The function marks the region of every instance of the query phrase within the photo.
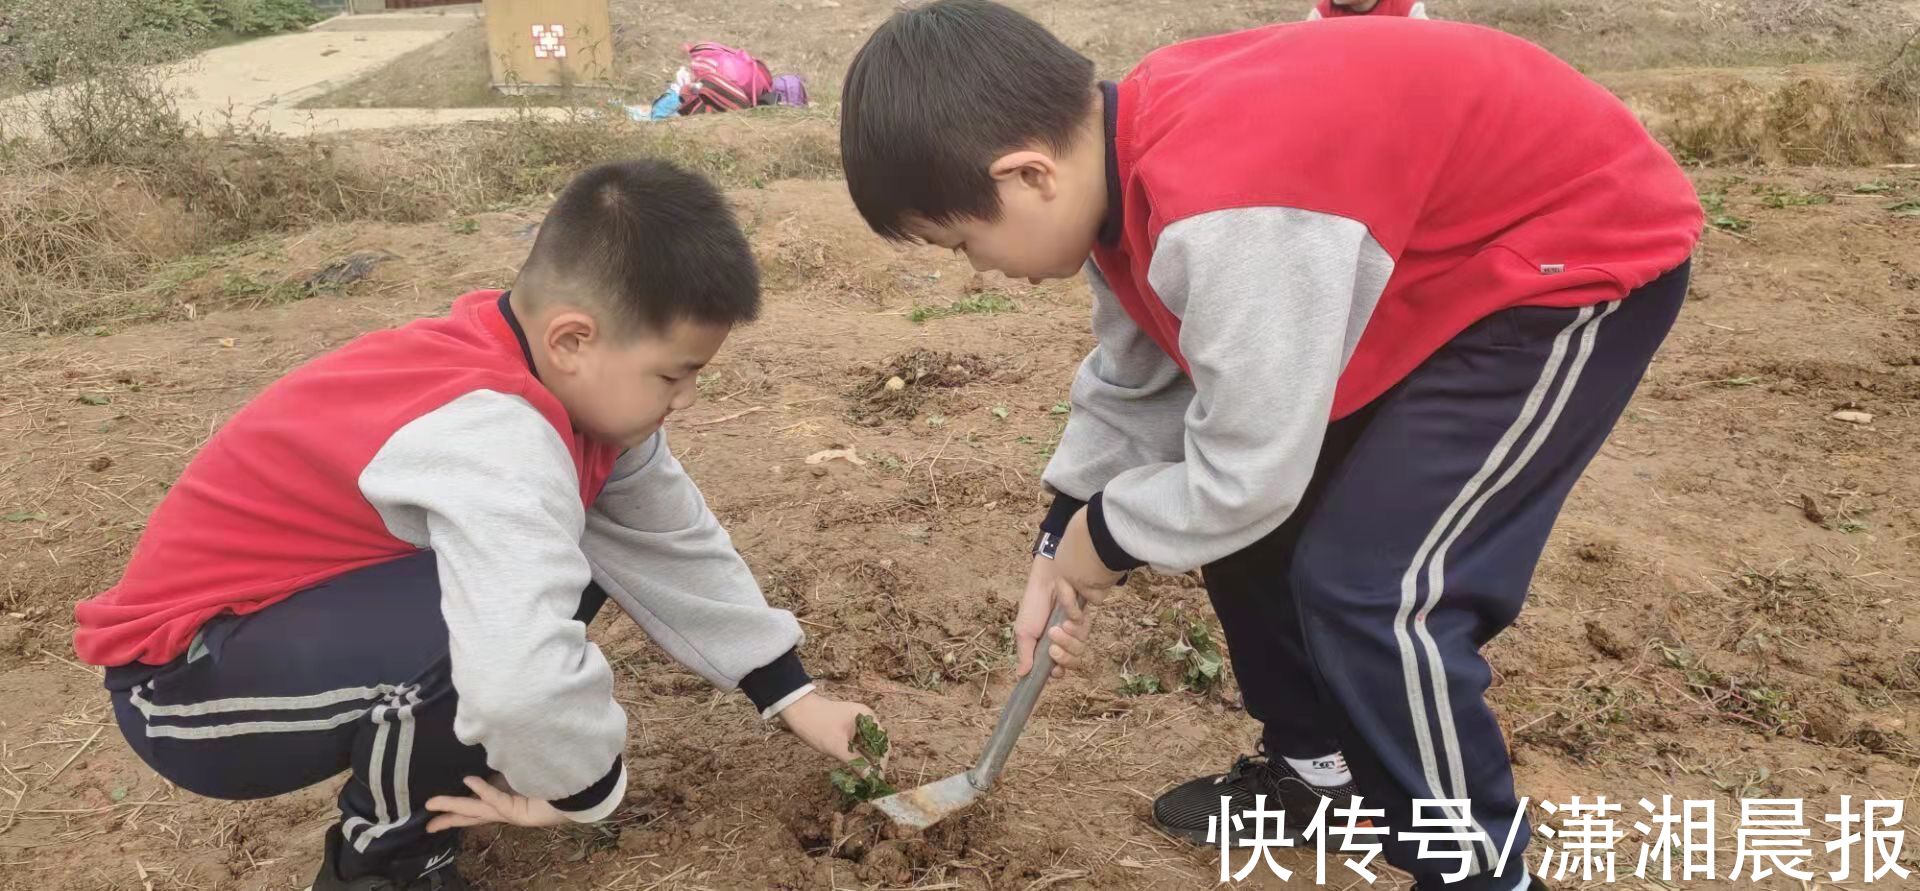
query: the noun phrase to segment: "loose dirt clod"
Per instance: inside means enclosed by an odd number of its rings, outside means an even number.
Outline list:
[[[1816,524],[1824,524],[1827,518],[1812,495],[1802,493],[1800,503],[1803,516],[1808,520]]]
[[[1622,659],[1629,658],[1634,652],[1633,648],[1613,630],[1595,621],[1587,621],[1585,627],[1588,642],[1598,651],[1609,658]]]

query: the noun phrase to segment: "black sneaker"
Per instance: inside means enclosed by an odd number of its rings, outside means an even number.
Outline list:
[[[340,838],[337,826],[328,831],[322,865],[308,891],[469,891],[469,886],[459,872],[454,862],[458,849],[456,844],[429,856],[410,858],[395,863],[393,873],[410,878],[395,878],[387,876],[365,876],[351,880],[341,878],[337,867]]]
[[[1284,811],[1284,827],[1266,826],[1261,837],[1268,839],[1283,837],[1300,840],[1324,798],[1333,800],[1335,805],[1345,805],[1359,792],[1353,783],[1323,787],[1306,782],[1284,759],[1269,757],[1262,746],[1256,755],[1239,757],[1227,773],[1196,778],[1163,793],[1153,804],[1153,818],[1160,830],[1198,845],[1218,844],[1219,838],[1208,839],[1209,820],[1218,821],[1222,811],[1222,797],[1228,797],[1229,814],[1238,815],[1254,809],[1257,795],[1266,795],[1265,809]],[[1254,827],[1244,825],[1237,833],[1229,832],[1229,840],[1240,834],[1250,835]]]

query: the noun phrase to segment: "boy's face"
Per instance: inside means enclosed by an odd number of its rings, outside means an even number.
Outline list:
[[[663,332],[646,332],[624,339],[609,336],[609,332],[584,312],[562,312],[547,322],[544,342],[547,361],[542,370],[543,382],[567,410],[576,428],[604,442],[630,448],[646,443],[672,413],[692,406],[696,402],[698,373],[718,351],[731,329],[724,325],[678,320]]]
[[[1081,269],[1092,249],[1105,208],[1104,169],[1083,172],[1068,166],[1086,159],[1055,158],[1039,151],[1018,151],[999,158],[991,168],[1000,201],[1001,212],[997,220],[961,219],[939,224],[919,218],[907,224],[911,233],[930,244],[963,252],[977,271],[997,271],[1009,277],[1038,283],[1046,279],[1070,278]]]

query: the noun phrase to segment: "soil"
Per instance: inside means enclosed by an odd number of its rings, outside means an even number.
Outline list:
[[[1537,802],[1602,795],[1627,805],[1663,794],[1718,802],[1724,877],[1740,798],[1803,797],[1817,841],[1840,795],[1909,800],[1920,772],[1920,478],[1911,455],[1920,421],[1920,220],[1888,209],[1920,197],[1920,169],[1695,170],[1699,191],[1722,198],[1726,221],[1702,242],[1691,301],[1632,405],[1567,504],[1518,625],[1489,645],[1495,706],[1512,744],[1520,792]],[[1085,286],[984,278],[945,251],[885,245],[864,227],[838,182],[780,181],[731,193],[768,275],[764,319],[737,332],[701,381],[701,404],[672,420],[673,443],[774,603],[797,613],[809,635],[802,654],[829,692],[874,706],[894,740],[888,773],[902,788],[963,770],[985,739],[1012,680],[1008,631],[1040,502],[1038,476],[1065,420],[1055,409],[1091,339]],[[71,606],[115,580],[149,512],[209,432],[275,376],[362,333],[444,310],[461,291],[508,283],[543,205],[480,214],[470,234],[435,224],[330,225],[270,241],[181,286],[177,300],[233,307],[106,333],[0,340],[0,864],[0,889],[299,888],[311,877],[333,808],[331,783],[276,800],[204,801],[160,781],[119,739],[95,670],[73,660]],[[663,656],[624,616],[604,615],[591,631],[618,671],[616,694],[630,715],[628,801],[610,824],[553,831],[471,831],[461,868],[483,889],[1204,888],[1217,883],[1217,855],[1160,836],[1143,819],[1154,794],[1249,749],[1258,732],[1227,687],[1204,694],[1176,689],[1165,611],[1212,618],[1196,579],[1140,575],[1097,616],[1094,667],[1049,687],[999,789],[974,810],[920,837],[893,834],[866,811],[841,812],[825,761]],[[381,257],[358,278],[300,300],[216,301],[227,272],[297,282],[355,255]],[[996,310],[911,321],[914,307],[952,305],[990,289],[1012,299]],[[1124,696],[1122,674],[1158,673],[1169,693]],[[1089,0],[1054,10],[1063,28],[1111,12]],[[1289,851],[1276,860],[1311,876],[1312,856]],[[1621,856],[1629,873],[1640,837],[1628,825]],[[851,24],[820,37],[838,47],[858,39]],[[1868,424],[1834,419],[1839,410],[1871,413]],[[841,448],[861,460],[805,460]],[[1754,887],[1801,888],[1776,876]]]

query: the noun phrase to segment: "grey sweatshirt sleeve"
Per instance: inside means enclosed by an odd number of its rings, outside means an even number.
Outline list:
[[[583,543],[595,580],[671,657],[720,687],[740,687],[768,719],[813,688],[794,651],[804,637],[792,613],[769,606],[751,573],[691,478],[669,450],[664,432],[623,455],[588,515]]]
[[[579,542],[586,519],[572,460],[558,432],[522,397],[482,389],[464,395],[400,428],[361,472],[358,487],[395,537],[436,554],[453,684],[459,696],[453,731],[462,743],[484,746],[490,763],[519,794],[545,799],[577,821],[590,822],[607,817],[624,798],[626,713],[614,699],[611,668],[575,616],[591,575]]]
[[[1177,458],[1120,472],[1089,505],[1090,526],[1103,560],[1117,570],[1147,563],[1166,571],[1187,571],[1241,550],[1277,528],[1294,510],[1314,471],[1339,378],[1393,270],[1392,260],[1359,221],[1293,208],[1255,207],[1218,211],[1179,221],[1163,230],[1149,267],[1149,282],[1168,308],[1182,319],[1180,346],[1192,373],[1195,396],[1185,413],[1182,452]]]
[[[1051,489],[1083,503],[1121,472],[1143,465],[1178,460],[1183,452],[1182,420],[1194,395],[1194,387],[1177,364],[1128,317],[1097,267],[1089,261],[1084,271],[1094,296],[1092,315],[1097,344],[1079,367],[1070,392],[1071,411],[1061,438],[1042,478]]]

